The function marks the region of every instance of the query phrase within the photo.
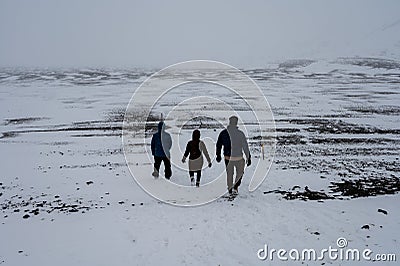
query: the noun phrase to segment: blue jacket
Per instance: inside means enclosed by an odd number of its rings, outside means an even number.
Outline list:
[[[241,157],[243,156],[243,152],[245,153],[246,159],[250,159],[250,154],[248,145],[247,140],[243,132],[235,126],[229,126],[219,134],[216,146],[216,155],[220,155],[222,147],[224,147],[223,152],[224,156]]]
[[[151,142],[151,147],[152,155],[158,157],[166,157],[170,158],[170,150],[172,145],[172,141],[171,137],[169,133],[165,132],[165,126],[164,122],[160,122],[158,125],[158,132],[153,135]]]

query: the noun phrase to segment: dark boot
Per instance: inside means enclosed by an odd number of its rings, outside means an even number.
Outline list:
[[[233,191],[233,195],[237,195],[238,193],[238,188],[234,188]]]
[[[158,178],[159,177],[159,173],[155,168],[152,174],[152,175],[154,178]]]

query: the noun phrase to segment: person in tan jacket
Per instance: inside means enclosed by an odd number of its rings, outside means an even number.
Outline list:
[[[194,130],[192,134],[192,139],[187,143],[185,151],[182,160],[183,163],[185,163],[187,157],[189,156],[189,173],[191,181],[191,185],[194,186],[194,174],[196,171],[197,178],[196,183],[196,187],[199,187],[200,183],[201,176],[201,172],[203,165],[203,153],[206,158],[208,163],[208,167],[212,166],[211,160],[208,152],[206,146],[202,140],[200,140],[200,130]]]
[[[238,189],[241,184],[242,179],[244,172],[245,165],[250,166],[251,164],[251,157],[246,137],[242,131],[238,129],[238,117],[232,115],[229,119],[229,125],[219,134],[218,139],[216,145],[216,160],[218,163],[222,160],[221,155],[221,150],[223,146],[223,148],[227,177],[227,183],[228,191],[230,195],[238,195]],[[233,182],[233,177],[235,168],[236,170],[236,175],[235,182]],[[246,162],[243,156],[243,152],[246,157]]]

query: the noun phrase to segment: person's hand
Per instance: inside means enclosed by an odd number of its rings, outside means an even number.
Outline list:
[[[182,163],[185,163],[186,159],[184,156],[182,159]]]
[[[208,165],[209,169],[210,168],[212,167],[212,163],[210,162]]]
[[[220,154],[219,153],[216,157],[216,160],[218,163],[221,162],[222,159]]]
[[[251,164],[251,160],[250,156],[247,160],[247,166],[249,167]]]

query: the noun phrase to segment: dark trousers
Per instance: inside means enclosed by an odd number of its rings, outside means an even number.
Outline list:
[[[245,161],[244,159],[238,160],[229,160],[225,159],[225,163],[227,176],[227,184],[229,192],[230,190],[231,192],[232,188],[238,189],[238,188],[241,184],[242,178],[244,173]],[[236,168],[236,175],[235,182],[233,182],[234,171]]]
[[[159,173],[160,165],[161,167],[161,162],[164,162],[164,168],[165,178],[169,180],[172,175],[171,165],[170,161],[168,157],[162,157],[154,156],[154,170],[158,172],[156,173]]]
[[[195,182],[200,183],[201,175],[201,170],[197,170],[197,171],[189,171],[189,174],[192,179],[194,177],[194,173],[196,172],[197,177],[197,181]]]

